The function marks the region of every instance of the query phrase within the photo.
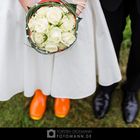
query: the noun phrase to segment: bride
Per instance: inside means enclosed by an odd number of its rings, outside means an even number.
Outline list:
[[[32,97],[34,94],[30,107],[30,117],[35,120],[41,119],[46,109],[46,103],[48,95],[50,95],[55,98],[55,106],[54,104],[55,115],[58,117],[64,117],[68,114],[70,107],[70,99],[78,99],[87,97],[93,94],[96,89],[97,77],[98,75],[98,82],[102,85],[107,86],[117,82],[121,80],[121,76],[120,71],[109,32],[107,26],[100,4],[99,0],[66,0],[69,2],[77,4],[77,13],[82,19],[79,25],[78,38],[74,46],[65,51],[58,54],[49,55],[45,56],[40,54],[31,48],[24,45],[27,44],[25,34],[25,13],[20,4],[18,0],[12,1],[8,0],[3,1],[3,5],[0,9],[0,28],[1,32],[0,37],[1,47],[0,56],[0,100],[2,101],[7,100],[18,93],[24,91],[24,95],[27,97]],[[20,0],[20,1],[27,12],[28,8],[41,0]]]

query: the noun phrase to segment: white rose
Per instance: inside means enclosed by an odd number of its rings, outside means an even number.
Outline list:
[[[47,19],[45,18],[41,18],[43,19],[36,19],[36,22],[34,30],[37,32],[42,33],[46,32],[47,33],[49,29],[49,24]]]
[[[69,10],[65,7],[63,7],[61,8],[64,14],[70,13],[69,12]]]
[[[31,37],[32,41],[38,45],[39,45],[46,41],[47,37],[46,35],[41,33],[33,32],[31,35]]]
[[[50,7],[47,11],[47,17],[49,22],[54,25],[57,25],[60,21],[62,17],[62,12],[61,8],[57,7]]]
[[[36,17],[40,18],[47,17],[47,12],[49,8],[47,7],[43,7],[39,9],[38,9],[36,13]]]
[[[48,52],[54,52],[58,51],[58,49],[57,44],[56,44],[52,42],[47,42],[47,44],[45,46],[45,50]]]
[[[49,36],[48,40],[55,43],[59,43],[61,40],[61,38],[62,34],[61,29],[58,28],[58,27],[54,27],[50,30],[49,35]]]
[[[67,48],[67,46],[60,42],[58,45],[59,50],[65,50],[63,49]]]
[[[33,15],[32,17],[29,21],[28,26],[31,31],[33,31],[35,28],[36,23],[36,19]]]
[[[46,50],[45,47],[47,43],[47,41],[43,42],[43,43],[38,45],[38,47],[42,49],[42,50]]]
[[[61,42],[65,45],[69,47],[72,43],[73,44],[76,39],[75,35],[71,32],[65,32],[63,33],[62,34],[62,38]]]
[[[60,27],[62,30],[66,32],[69,31],[73,30],[75,28],[76,22],[74,15],[70,14],[68,14],[64,16],[61,22],[62,22],[62,25]]]

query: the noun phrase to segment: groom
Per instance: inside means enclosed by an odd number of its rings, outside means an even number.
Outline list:
[[[132,45],[130,51],[126,74],[127,79],[126,80],[122,87],[124,94],[122,103],[122,107],[123,117],[126,123],[130,123],[134,121],[135,120],[138,113],[139,106],[137,97],[138,91],[140,87],[140,0],[100,0],[106,19],[110,32],[118,59],[119,59],[119,55],[122,39],[123,41],[123,32],[125,28],[126,24],[126,19],[129,15],[130,16],[131,22],[132,35],[131,36]],[[117,83],[106,87],[99,85],[98,90],[97,88],[96,94],[93,101],[93,107],[95,114],[96,118],[103,118],[106,114],[108,112],[111,101],[112,93],[117,85]]]

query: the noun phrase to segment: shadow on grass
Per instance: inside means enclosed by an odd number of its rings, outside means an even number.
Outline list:
[[[61,119],[57,118],[54,116],[53,107],[53,98],[49,98],[47,109],[45,115],[42,120],[38,121],[34,121],[29,118],[28,113],[28,107],[30,99],[26,99],[22,94],[20,94],[12,98],[10,101],[6,102],[0,103],[0,127],[88,127],[136,127],[140,127],[140,115],[134,123],[130,125],[126,125],[123,121],[122,119],[121,108],[122,94],[123,94],[119,87],[118,87],[114,93],[112,102],[111,107],[109,112],[104,119],[99,120],[94,117],[92,109],[92,96],[89,97],[85,99],[79,100],[72,100],[71,105],[71,109],[70,113],[65,119]]]

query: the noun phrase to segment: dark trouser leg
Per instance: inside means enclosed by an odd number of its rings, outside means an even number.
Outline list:
[[[105,9],[103,9],[104,11],[107,22],[110,32],[114,45],[117,56],[119,58],[120,47],[123,37],[123,31],[125,27],[126,23],[126,16],[127,16],[124,11],[125,11],[123,3],[122,3],[120,7],[116,11],[112,12],[110,12]],[[106,86],[99,86],[93,99],[93,107],[94,113],[97,119],[98,118],[103,118],[105,116],[109,109],[111,101],[111,97],[112,93],[115,88],[117,84],[112,84],[114,85]]]
[[[110,12],[112,11],[107,11],[107,10],[103,8],[103,9],[105,16],[109,29],[111,36],[114,46],[118,60],[119,60],[119,55],[122,39],[123,41],[123,33],[126,23],[126,18],[128,15],[128,11],[129,11],[127,7],[124,6],[124,3],[122,3],[120,7],[116,11]],[[110,93],[112,93],[113,89],[118,85],[116,84],[112,84],[114,85],[106,86],[99,86],[101,87],[103,91]]]
[[[139,107],[139,105],[137,96],[136,92],[137,93],[140,83],[140,58],[140,41],[139,37],[140,33],[140,16],[137,11],[137,7],[136,0],[132,0],[130,6],[130,16],[131,20],[132,34],[132,45],[130,51],[128,64],[127,71],[127,80],[123,87],[124,94],[123,98],[122,105],[123,118],[126,123],[132,123],[136,118],[138,113]],[[127,2],[126,0],[126,4],[127,6]]]
[[[133,1],[133,7],[132,5],[130,16],[131,20],[132,34],[132,45],[130,51],[128,64],[127,69],[127,79],[126,86],[127,90],[128,90],[136,92],[139,90],[140,86],[140,15],[137,10],[137,6],[135,1],[135,4]]]

